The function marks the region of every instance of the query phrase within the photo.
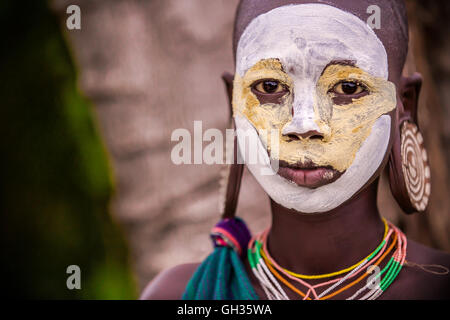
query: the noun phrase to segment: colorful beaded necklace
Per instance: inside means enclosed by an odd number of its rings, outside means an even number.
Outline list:
[[[250,240],[247,251],[248,259],[253,273],[258,280],[268,299],[286,300],[290,299],[279,282],[280,281],[287,287],[304,299],[311,300],[323,300],[328,299],[350,288],[359,283],[365,278],[374,270],[374,266],[378,266],[392,250],[395,246],[396,248],[391,257],[383,269],[355,293],[346,299],[352,300],[360,296],[360,300],[370,300],[378,298],[392,283],[398,275],[404,264],[406,256],[406,247],[407,243],[405,235],[396,227],[390,223],[385,222],[385,232],[382,241],[374,251],[364,259],[352,266],[336,272],[322,275],[303,275],[292,272],[278,265],[270,255],[267,249],[267,237],[269,229],[255,236]],[[340,278],[333,279],[325,282],[313,285],[308,283],[303,279],[317,279],[332,278],[342,274]],[[307,288],[306,294],[300,290],[287,280],[285,277],[302,285]],[[358,279],[344,286],[345,282],[362,272],[365,271]],[[316,289],[329,285],[328,287],[319,294]]]

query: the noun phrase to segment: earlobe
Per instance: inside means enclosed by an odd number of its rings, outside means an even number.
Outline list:
[[[238,162],[238,153],[239,153],[237,141],[237,136],[235,135],[233,139],[233,163],[226,166],[223,172],[221,182],[221,192],[219,205],[222,218],[225,219],[229,219],[235,217],[241,181],[244,168],[244,164]],[[221,75],[225,85],[229,104],[229,109],[230,127],[235,129],[232,107],[232,96],[234,75],[228,72],[225,72]]]
[[[228,72],[224,72],[222,75],[222,79],[224,82],[226,89],[229,104],[230,118],[232,115],[232,97],[233,85],[234,75]]]

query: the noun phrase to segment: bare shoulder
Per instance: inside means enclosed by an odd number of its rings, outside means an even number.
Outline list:
[[[199,265],[199,263],[191,263],[189,264],[182,264],[163,271],[154,278],[146,287],[143,291],[140,298],[142,300],[180,300],[190,279]]]
[[[437,264],[442,265],[449,269],[450,266],[450,254],[446,252],[431,248],[421,244],[410,239],[408,239],[407,260],[418,263],[423,264]]]
[[[387,291],[385,298],[390,299],[450,299],[450,275],[448,271],[450,268],[450,254],[445,252],[428,247],[418,243],[412,240],[408,239],[408,244],[405,268],[400,273],[397,280],[393,283],[392,289]]]

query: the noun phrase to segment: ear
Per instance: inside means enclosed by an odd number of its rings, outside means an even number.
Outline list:
[[[418,108],[418,101],[423,79],[421,75],[417,72],[407,77],[402,77],[400,81],[400,94],[403,106],[403,110],[399,110],[399,123],[401,123],[405,120],[408,120],[418,124],[417,114]]]
[[[398,110],[398,121],[395,128],[393,140],[393,145],[389,159],[389,180],[392,193],[398,203],[405,213],[422,212],[426,210],[430,197],[431,183],[430,172],[426,150],[423,144],[423,138],[418,127],[418,119],[417,115],[419,94],[422,83],[422,77],[419,73],[415,73],[408,77],[401,77],[399,93],[402,104],[397,104]]]
[[[234,75],[228,72],[224,72],[222,75],[222,79],[224,82],[226,89],[229,104],[230,118],[232,115],[232,97],[233,85]]]

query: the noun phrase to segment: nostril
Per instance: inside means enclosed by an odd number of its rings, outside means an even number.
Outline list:
[[[323,140],[324,139],[324,135],[320,132],[316,130],[308,130],[310,131],[302,132],[290,131],[282,134],[291,140],[289,141],[297,141],[303,139],[319,140]]]
[[[299,135],[304,139],[308,139],[315,140],[320,139],[320,140],[324,138],[323,134],[320,132],[316,130],[310,130],[306,132],[305,132]]]

